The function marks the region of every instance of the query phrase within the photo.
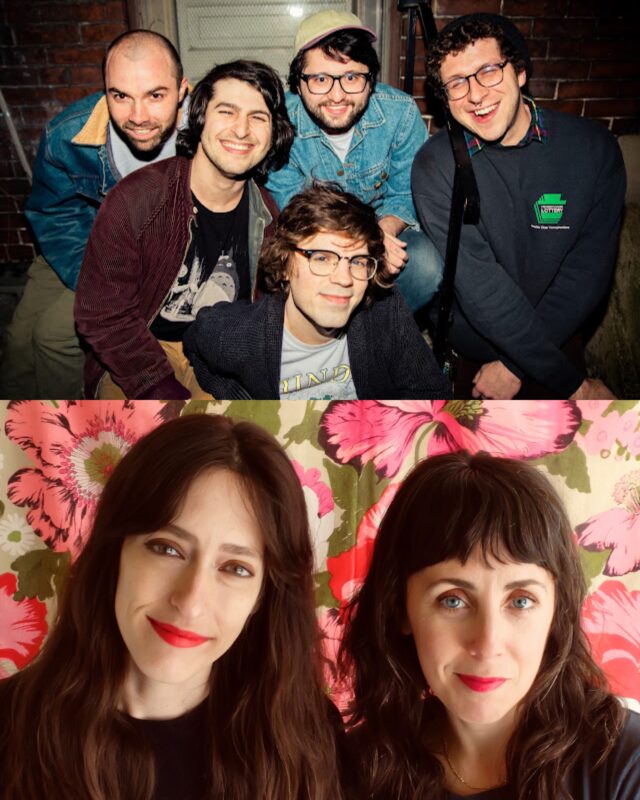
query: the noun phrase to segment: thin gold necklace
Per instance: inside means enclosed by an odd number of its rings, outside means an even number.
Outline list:
[[[449,758],[445,740],[443,736],[441,740],[444,755],[447,763],[452,773],[459,782],[468,788],[474,791],[484,792],[496,788],[502,784],[497,784],[487,787],[477,787],[470,784],[456,771]]]

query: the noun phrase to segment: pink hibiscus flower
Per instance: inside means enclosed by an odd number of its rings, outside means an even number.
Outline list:
[[[605,457],[612,453],[620,458],[617,451],[619,447],[627,450],[634,457],[640,454],[640,445],[639,416],[637,411],[633,410],[620,414],[614,411],[606,416],[601,416],[604,409],[609,406],[609,401],[592,401],[588,403],[580,403],[580,408],[584,417],[592,421],[582,440],[584,448],[589,454],[598,455]]]
[[[294,469],[303,488],[307,509],[310,530],[314,547],[317,565],[322,565],[326,557],[328,546],[328,540],[334,529],[334,501],[330,487],[321,480],[319,470],[315,468],[305,469],[302,465],[292,459]]]
[[[629,591],[620,581],[608,580],[587,598],[583,610],[582,620],[584,629],[591,643],[594,657],[606,673],[612,691],[619,696],[633,699],[640,702],[640,591]]]
[[[623,476],[616,484],[613,493],[613,499],[620,507],[610,509],[595,515],[575,529],[579,542],[586,550],[599,551],[610,548],[612,551],[604,567],[604,574],[612,576],[622,575],[640,569],[640,469]]]
[[[338,653],[344,632],[343,621],[339,612],[335,609],[327,609],[320,615],[318,622],[323,635],[322,642],[323,654],[325,658],[324,669],[324,678],[331,698],[335,705],[342,711],[346,709],[352,697],[352,693],[348,683],[341,679],[338,673],[337,662]]]
[[[97,501],[105,483],[117,463],[136,440],[172,415],[174,406],[154,401],[100,401],[60,402],[57,409],[47,402],[21,401],[9,404],[5,428],[6,435],[28,454],[36,466],[18,470],[8,481],[7,496],[16,505],[29,508],[26,519],[36,534],[55,550],[69,550],[73,558],[77,555],[88,535]]]
[[[390,477],[397,474],[410,450],[414,445],[417,458],[465,449],[471,452],[485,451],[492,454],[520,458],[536,458],[565,449],[572,441],[582,418],[576,403],[571,401],[517,401],[472,401],[415,401],[393,402],[377,401],[335,402],[328,406],[321,420],[319,440],[327,453],[335,460],[361,467],[368,461],[373,461],[377,472]],[[423,438],[430,432],[425,449],[421,447]],[[421,428],[422,434],[415,444],[416,435]]]
[[[379,499],[365,514],[361,521],[356,534],[356,544],[352,547],[336,556],[327,559],[327,569],[330,574],[329,586],[334,597],[344,607],[357,592],[362,584],[370,566],[375,538],[381,521],[396,493],[401,484],[395,483],[386,487]]]
[[[18,602],[12,600],[17,588],[17,580],[15,574],[9,572],[0,575],[0,658],[10,660],[16,665],[17,669],[22,669],[38,652],[47,631],[46,615],[47,611],[45,603],[35,599],[24,599]]]

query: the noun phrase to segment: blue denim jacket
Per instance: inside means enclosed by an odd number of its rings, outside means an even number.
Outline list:
[[[395,215],[412,227],[418,228],[417,218],[412,199],[410,181],[411,167],[415,154],[427,138],[427,129],[414,100],[406,93],[385,84],[378,83],[363,116],[355,126],[350,147],[343,164],[330,145],[327,137],[307,113],[299,95],[287,92],[287,108],[296,133],[288,164],[278,171],[270,174],[267,187],[281,208],[313,179],[334,181],[375,208],[378,216]]]
[[[96,93],[73,103],[48,124],[41,139],[34,168],[32,189],[25,211],[34,233],[41,253],[68,287],[75,290],[85,248],[93,222],[103,199],[116,182],[109,166],[106,144],[109,115],[103,93]]]

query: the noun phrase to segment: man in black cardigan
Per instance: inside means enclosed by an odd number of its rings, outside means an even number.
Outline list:
[[[218,399],[248,398],[261,399],[426,399],[450,397],[451,391],[401,296],[383,278],[384,239],[372,209],[350,194],[332,185],[318,184],[294,197],[280,216],[275,236],[264,247],[259,266],[265,295],[254,304],[226,304],[202,309],[184,339],[185,352],[193,365],[200,386]]]

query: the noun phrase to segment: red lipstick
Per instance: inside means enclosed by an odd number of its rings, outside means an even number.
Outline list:
[[[506,680],[505,678],[495,677],[491,677],[483,678],[478,676],[456,673],[459,679],[467,686],[474,691],[479,692],[486,692],[494,690],[503,684]]]
[[[195,647],[209,641],[209,637],[204,637],[190,631],[178,628],[169,624],[160,622],[152,618],[146,617],[157,634],[165,641],[174,647],[183,648]]]

